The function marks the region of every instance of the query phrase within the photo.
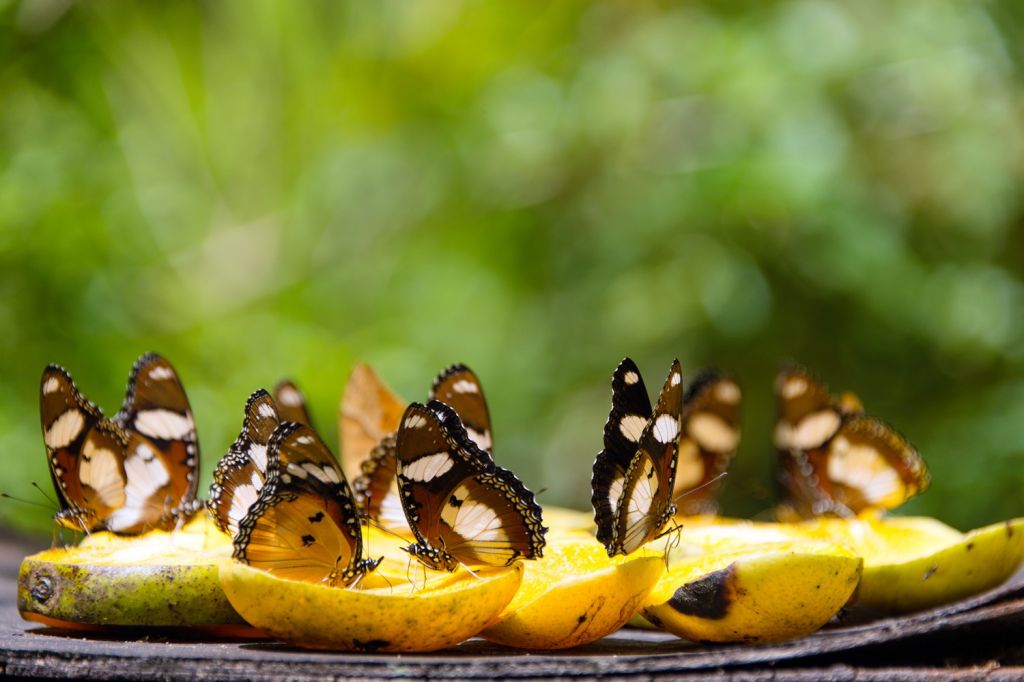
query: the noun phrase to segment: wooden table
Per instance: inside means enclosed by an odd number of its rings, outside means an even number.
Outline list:
[[[16,608],[16,575],[21,558],[36,549],[10,537],[0,539],[0,672],[13,677],[117,679],[153,678],[230,680],[379,678],[398,679],[444,679],[596,677],[756,680],[769,678],[779,680],[1003,679],[1024,680],[1024,569],[1000,588],[970,600],[909,616],[834,626],[801,640],[777,645],[696,645],[659,633],[626,629],[593,645],[562,652],[534,653],[511,650],[476,639],[444,652],[412,655],[327,653],[306,651],[269,641],[214,641],[152,635],[137,631],[99,635],[57,630],[21,620]]]

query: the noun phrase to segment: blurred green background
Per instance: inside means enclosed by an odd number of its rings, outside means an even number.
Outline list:
[[[144,351],[157,349],[177,365],[198,420],[205,490],[214,463],[236,434],[247,393],[289,374],[306,390],[324,438],[335,444],[337,403],[352,362],[365,358],[407,399],[423,399],[435,372],[454,360],[469,363],[483,379],[495,420],[496,456],[551,503],[588,505],[590,468],[608,410],[610,373],[624,354],[635,357],[654,388],[676,355],[688,371],[712,364],[736,372],[744,389],[744,439],[723,499],[726,513],[755,516],[773,503],[773,373],[786,358],[806,363],[837,389],[856,390],[869,410],[906,433],[932,466],[933,488],[903,508],[967,528],[1024,512],[1024,12],[1018,3],[760,2],[680,5],[654,2],[289,2],[145,3],[0,0],[0,490],[33,499],[30,480],[49,485],[38,421],[38,375],[48,361],[66,365],[84,392],[111,413],[118,409],[130,364]],[[4,500],[0,521],[45,532],[48,511]]]

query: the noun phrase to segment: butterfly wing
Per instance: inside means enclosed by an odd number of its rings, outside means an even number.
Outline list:
[[[872,417],[858,416],[847,419],[832,439],[824,446],[807,454],[821,493],[832,503],[827,508],[817,511],[844,515],[858,514],[866,510],[895,508],[928,487],[930,479],[923,460],[913,446],[900,434],[883,422]]]
[[[125,503],[125,481],[124,459],[129,437],[117,425],[103,417],[102,411],[80,393],[67,371],[57,365],[50,365],[44,370],[41,381],[40,404],[41,423],[51,476],[61,507],[56,519],[61,525],[80,531],[91,531],[105,527],[106,521]]]
[[[546,529],[542,525],[541,510],[530,491],[511,472],[495,465],[489,454],[479,448],[468,436],[457,413],[449,406],[435,400],[425,405],[411,404],[403,416],[397,439],[398,484],[407,518],[418,543],[408,551],[432,567],[454,569],[458,562],[469,564],[506,565],[518,558],[541,557]]]
[[[118,512],[118,524],[128,526],[148,520],[156,511],[161,510],[163,518],[157,525],[164,528],[172,528],[179,518],[191,515],[199,506],[195,498],[198,482],[199,452],[194,419],[186,394],[175,371],[168,361],[153,352],[139,357],[132,369],[123,406],[113,420],[128,433],[130,439],[124,465],[127,476],[125,505]]]
[[[361,466],[360,475],[353,481],[352,486],[360,507],[368,517],[374,519],[387,528],[401,532],[411,532],[407,523],[397,483],[396,435],[392,434],[381,440]]]
[[[359,476],[362,463],[368,459],[372,451],[383,438],[397,431],[406,403],[389,388],[368,365],[362,363],[355,365],[345,388],[339,412],[339,429],[343,469],[347,477],[352,480]]]
[[[682,436],[680,442],[673,496],[681,513],[688,515],[714,513],[718,510],[715,499],[721,484],[717,478],[726,471],[736,451],[740,440],[739,421],[740,388],[733,379],[713,371],[704,371],[695,378],[684,396]]]
[[[312,421],[304,394],[292,380],[284,379],[275,386],[273,394],[276,405],[282,421],[290,421],[303,424],[312,425]]]
[[[598,540],[607,546],[613,539],[613,520],[615,509],[623,489],[626,471],[637,451],[642,434],[652,416],[652,410],[645,386],[638,368],[628,356],[617,367],[612,378],[612,406],[604,430],[604,449],[597,455],[592,472],[592,504],[594,508]]]
[[[629,554],[656,537],[670,517],[677,512],[672,497],[682,423],[683,391],[680,363],[675,360],[667,378],[652,416],[641,435],[638,448],[626,470],[622,492],[615,508],[612,526],[613,530],[611,539],[604,543],[610,556],[618,554]]]
[[[231,535],[235,534],[239,522],[257,498],[267,476],[267,449],[271,435],[281,421],[276,402],[265,389],[259,389],[250,395],[246,403],[242,428],[237,438],[215,468],[213,479],[208,495],[207,505],[217,526],[223,531]]]
[[[318,435],[307,425],[284,421],[275,431],[268,445],[268,467],[279,468],[279,476],[270,478],[260,492],[257,500],[239,523],[234,542],[234,558],[282,577],[332,585],[347,584],[380,562],[362,559],[362,535],[360,519],[351,491],[339,467],[330,465],[334,458]]]
[[[473,371],[461,364],[454,364],[441,372],[435,380],[432,386],[430,397],[444,403],[454,409],[459,416],[468,435],[479,448],[488,452],[492,452],[492,429],[490,416],[481,383]]]

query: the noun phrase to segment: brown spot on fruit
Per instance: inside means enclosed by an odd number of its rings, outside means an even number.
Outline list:
[[[736,564],[731,564],[725,568],[710,573],[699,579],[679,587],[667,604],[680,613],[713,620],[723,619],[728,613],[729,608],[736,598]]]

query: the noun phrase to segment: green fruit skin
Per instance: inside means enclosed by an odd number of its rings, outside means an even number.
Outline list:
[[[871,607],[897,612],[909,612],[953,602],[985,591],[1001,584],[1020,567],[1024,554],[1024,518],[985,526],[969,533],[962,540],[930,555],[908,561],[883,565],[872,565],[866,562],[857,602]]]
[[[37,560],[30,557],[21,562],[18,581],[18,608],[24,617],[34,614],[57,620],[96,626],[164,626],[177,627],[240,624],[245,622],[231,606],[219,585],[217,565],[107,566],[67,564]]]

